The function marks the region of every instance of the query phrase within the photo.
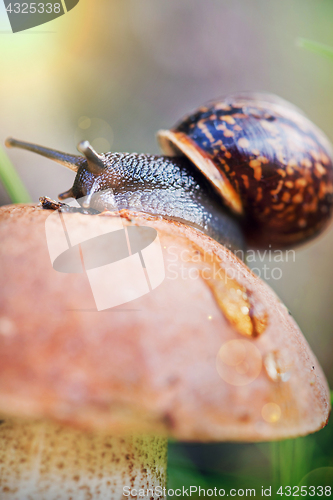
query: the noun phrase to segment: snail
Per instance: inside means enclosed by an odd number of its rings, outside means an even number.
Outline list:
[[[184,118],[172,129],[159,131],[158,138],[166,157],[132,153],[97,153],[87,141],[80,142],[77,149],[84,156],[72,155],[8,138],[5,145],[33,151],[56,161],[75,171],[76,177],[72,188],[58,196],[60,200],[72,197],[79,199],[84,197],[84,208],[115,210],[132,209],[157,216],[174,219],[197,228],[232,249],[244,246],[244,233],[248,243],[258,247],[272,246],[282,248],[302,243],[322,231],[330,219],[333,205],[333,149],[327,137],[295,106],[273,95],[256,93],[242,93],[211,102]]]
[[[49,214],[38,205],[0,207],[0,272],[4,285],[0,289],[0,412],[4,419],[0,426],[0,452],[5,498],[19,498],[59,498],[70,499],[84,492],[91,498],[124,499],[124,484],[150,491],[158,485],[166,486],[167,437],[188,441],[260,441],[293,438],[324,428],[330,413],[330,392],[323,371],[291,315],[269,286],[227,249],[244,246],[243,234],[257,246],[272,244],[283,247],[302,242],[325,228],[332,211],[332,151],[327,138],[294,107],[270,95],[246,95],[227,98],[204,106],[168,131],[160,131],[159,137],[165,156],[114,153],[98,154],[85,140],[77,147],[82,156],[70,155],[8,138],[7,145],[30,150],[57,161],[77,172],[73,187],[59,196],[60,200],[75,197],[87,213],[124,210],[122,226],[128,237],[127,257],[88,267],[90,248],[81,237],[115,234],[119,231],[118,217],[87,217],[74,213],[73,207],[44,198],[41,206],[70,212]],[[128,229],[146,226],[158,233],[160,249],[164,249],[166,277],[156,286],[158,271],[156,256],[132,250]],[[80,261],[84,272],[59,272],[50,262],[52,246],[45,239],[45,225],[55,215],[56,222],[51,220],[56,252],[80,247]],[[135,301],[132,309],[102,307],[119,314],[98,314],[94,306],[91,282],[103,298],[121,291],[119,305]]]

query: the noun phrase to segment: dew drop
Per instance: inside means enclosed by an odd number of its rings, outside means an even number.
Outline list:
[[[253,298],[249,292],[234,279],[228,278],[227,275],[225,280],[221,279],[217,279],[213,277],[205,282],[210,286],[220,308],[228,320],[239,333],[247,337],[258,337],[265,331],[268,323],[268,315],[263,305]]]
[[[291,373],[288,367],[286,362],[282,359],[280,355],[276,350],[267,354],[264,358],[264,366],[267,374],[270,379],[275,382],[278,381],[286,382],[290,379]]]
[[[202,263],[202,271],[204,271],[204,282],[210,289],[215,299],[218,306],[228,321],[238,333],[247,337],[256,338],[264,333],[268,325],[268,313],[264,305],[258,298],[255,293],[249,290],[235,279],[235,270],[234,266],[226,268],[221,265],[221,260],[217,257],[212,260],[212,256],[209,257],[200,255],[202,260],[196,261],[198,266]]]

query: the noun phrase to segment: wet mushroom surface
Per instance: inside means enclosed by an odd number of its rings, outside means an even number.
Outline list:
[[[58,273],[51,265],[45,234],[45,222],[50,213],[39,206],[18,206],[0,208],[0,273],[3,286],[0,293],[0,438],[0,489],[3,500],[29,498],[36,500],[122,498],[124,486],[153,487],[166,485],[167,437],[196,442],[239,441],[251,442],[275,440],[305,435],[326,426],[330,409],[328,386],[320,366],[294,320],[272,290],[226,248],[194,229],[181,224],[127,211],[120,213],[124,227],[145,226],[157,229],[164,256],[165,279],[158,287],[132,302],[98,312],[86,273]],[[96,228],[106,231],[119,223],[113,214],[93,215]],[[83,214],[63,214],[67,222],[84,228],[89,221]]]

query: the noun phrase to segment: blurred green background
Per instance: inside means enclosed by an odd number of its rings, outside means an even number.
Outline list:
[[[99,151],[113,150],[159,153],[155,135],[157,129],[170,127],[184,114],[206,101],[236,90],[260,90],[273,92],[299,106],[333,141],[333,61],[299,47],[297,41],[301,36],[333,47],[333,0],[82,0],[70,13],[50,23],[13,36],[2,4],[0,10],[0,140],[2,145],[8,135],[74,153],[76,142],[88,138]],[[191,484],[236,487],[277,483],[295,485],[312,469],[333,466],[333,423],[313,436],[279,444],[246,445],[242,444],[187,445],[171,443],[169,458],[169,486]],[[291,311],[322,365],[332,388],[333,376],[332,330],[333,326],[333,229],[329,228],[321,237],[297,250],[294,258],[281,264],[282,278],[267,280]],[[44,194],[54,198],[73,184],[73,173],[42,158],[17,150],[7,152],[34,201]],[[265,260],[250,264],[261,271],[265,265],[272,269],[277,264]],[[0,204],[6,204],[11,200],[0,185]]]

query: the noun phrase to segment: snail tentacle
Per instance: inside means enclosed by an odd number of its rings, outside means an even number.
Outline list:
[[[93,148],[88,141],[81,141],[77,146],[78,151],[84,155],[87,161],[87,165],[86,167],[88,171],[94,175],[100,175],[104,171],[105,167],[105,159],[104,155],[98,154]]]
[[[14,147],[30,151],[36,153],[49,159],[53,160],[70,169],[73,171],[77,172],[82,163],[82,161],[85,159],[78,155],[74,155],[65,153],[38,145],[22,141],[17,140],[13,138],[7,138],[4,144],[8,147]]]
[[[58,197],[59,200],[64,200],[68,198],[74,198],[74,194],[73,193],[72,188],[71,188],[64,192],[59,194]]]

